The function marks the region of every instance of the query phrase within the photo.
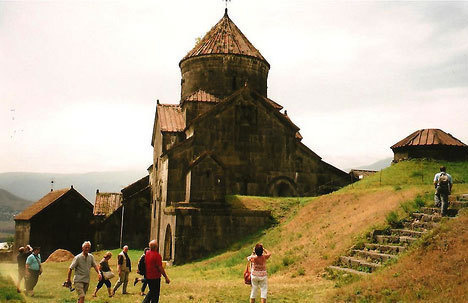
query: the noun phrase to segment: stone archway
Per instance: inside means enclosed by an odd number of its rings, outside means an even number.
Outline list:
[[[297,196],[297,192],[295,183],[289,178],[287,177],[277,177],[270,182],[269,189],[269,195],[276,197],[286,197]]]
[[[163,260],[168,261],[172,259],[172,235],[171,226],[168,224],[166,228],[164,244],[164,247]]]

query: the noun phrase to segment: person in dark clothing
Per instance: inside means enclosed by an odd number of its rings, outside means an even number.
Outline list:
[[[158,245],[156,240],[152,240],[149,244],[150,249],[145,255],[146,273],[146,277],[149,288],[149,291],[145,298],[144,297],[143,303],[158,303],[159,301],[160,287],[161,275],[163,275],[167,284],[169,284],[170,280],[167,275],[162,265],[162,258],[158,251]]]
[[[112,252],[107,252],[102,259],[99,264],[99,269],[101,274],[101,278],[98,283],[96,287],[94,294],[93,292],[93,297],[96,297],[97,295],[98,290],[105,284],[107,288],[109,297],[113,296],[111,287],[111,283],[110,280],[106,279],[105,280],[105,276],[103,272],[111,272],[111,270],[108,262],[112,256]]]
[[[144,277],[140,278],[136,277],[134,281],[134,287],[138,282],[142,282],[141,290],[140,294],[143,296],[145,295],[144,291],[145,291],[147,285],[146,274],[145,256],[146,252],[150,250],[148,247],[145,247],[143,255],[139,258],[137,273],[143,276]]]
[[[30,251],[28,246],[26,247],[20,247],[18,251],[19,251],[18,255],[17,256],[18,274],[17,291],[19,294],[21,291],[21,282],[25,276],[25,266],[26,260],[28,257],[32,252],[33,251]]]

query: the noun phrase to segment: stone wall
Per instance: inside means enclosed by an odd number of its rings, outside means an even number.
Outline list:
[[[165,219],[172,228],[175,226],[175,234],[172,239],[172,250],[175,263],[180,264],[193,260],[207,257],[218,250],[225,249],[237,241],[248,236],[265,227],[271,223],[270,211],[235,210],[223,208],[173,208],[165,209]],[[164,256],[165,248],[164,243],[169,243],[161,236],[160,247],[160,251]],[[166,234],[166,227],[161,232]]]
[[[406,147],[398,148],[394,150],[394,162],[398,162],[404,160],[415,158],[424,158],[440,160],[451,161],[464,161],[468,160],[468,148],[455,146],[414,146],[412,147]]]
[[[246,56],[221,54],[217,55],[213,54],[208,56],[199,56],[190,58],[181,62],[180,65],[182,77],[181,82],[181,98],[182,100],[198,90],[201,89],[217,97],[222,98],[229,96],[235,91],[243,86],[247,82],[253,88],[263,95],[267,96],[267,80],[269,67],[266,62],[256,58]]]
[[[297,128],[278,116],[276,109],[271,108],[255,94],[245,93],[217,106],[223,108],[218,111],[210,112],[210,116],[194,122],[193,142],[181,148],[176,148],[168,153],[169,162],[168,181],[168,201],[176,202],[186,200],[186,185],[189,165],[204,153],[208,153],[217,160],[210,163],[204,163],[203,169],[197,171],[191,170],[190,187],[196,189],[206,185],[207,176],[213,176],[222,170],[224,174],[213,179],[220,180],[224,187],[226,194],[235,194],[265,196],[269,195],[288,196],[303,196],[329,192],[349,183],[349,175],[324,162],[314,153],[295,138]],[[216,190],[211,190],[213,198],[203,193],[203,200],[216,201]],[[210,188],[216,188],[215,183]]]

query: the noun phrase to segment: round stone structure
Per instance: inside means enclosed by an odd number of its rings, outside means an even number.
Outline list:
[[[179,63],[182,77],[181,82],[181,100],[183,100],[198,90],[202,90],[219,98],[223,98],[228,96],[248,82],[249,86],[266,97],[267,95],[267,81],[270,65],[260,53],[250,42],[233,22],[229,17],[226,11],[223,17],[197,44]]]

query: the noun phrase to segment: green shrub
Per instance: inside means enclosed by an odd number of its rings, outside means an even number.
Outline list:
[[[392,211],[386,216],[386,220],[387,224],[394,228],[396,228],[400,226],[400,222],[398,214],[394,211]]]

